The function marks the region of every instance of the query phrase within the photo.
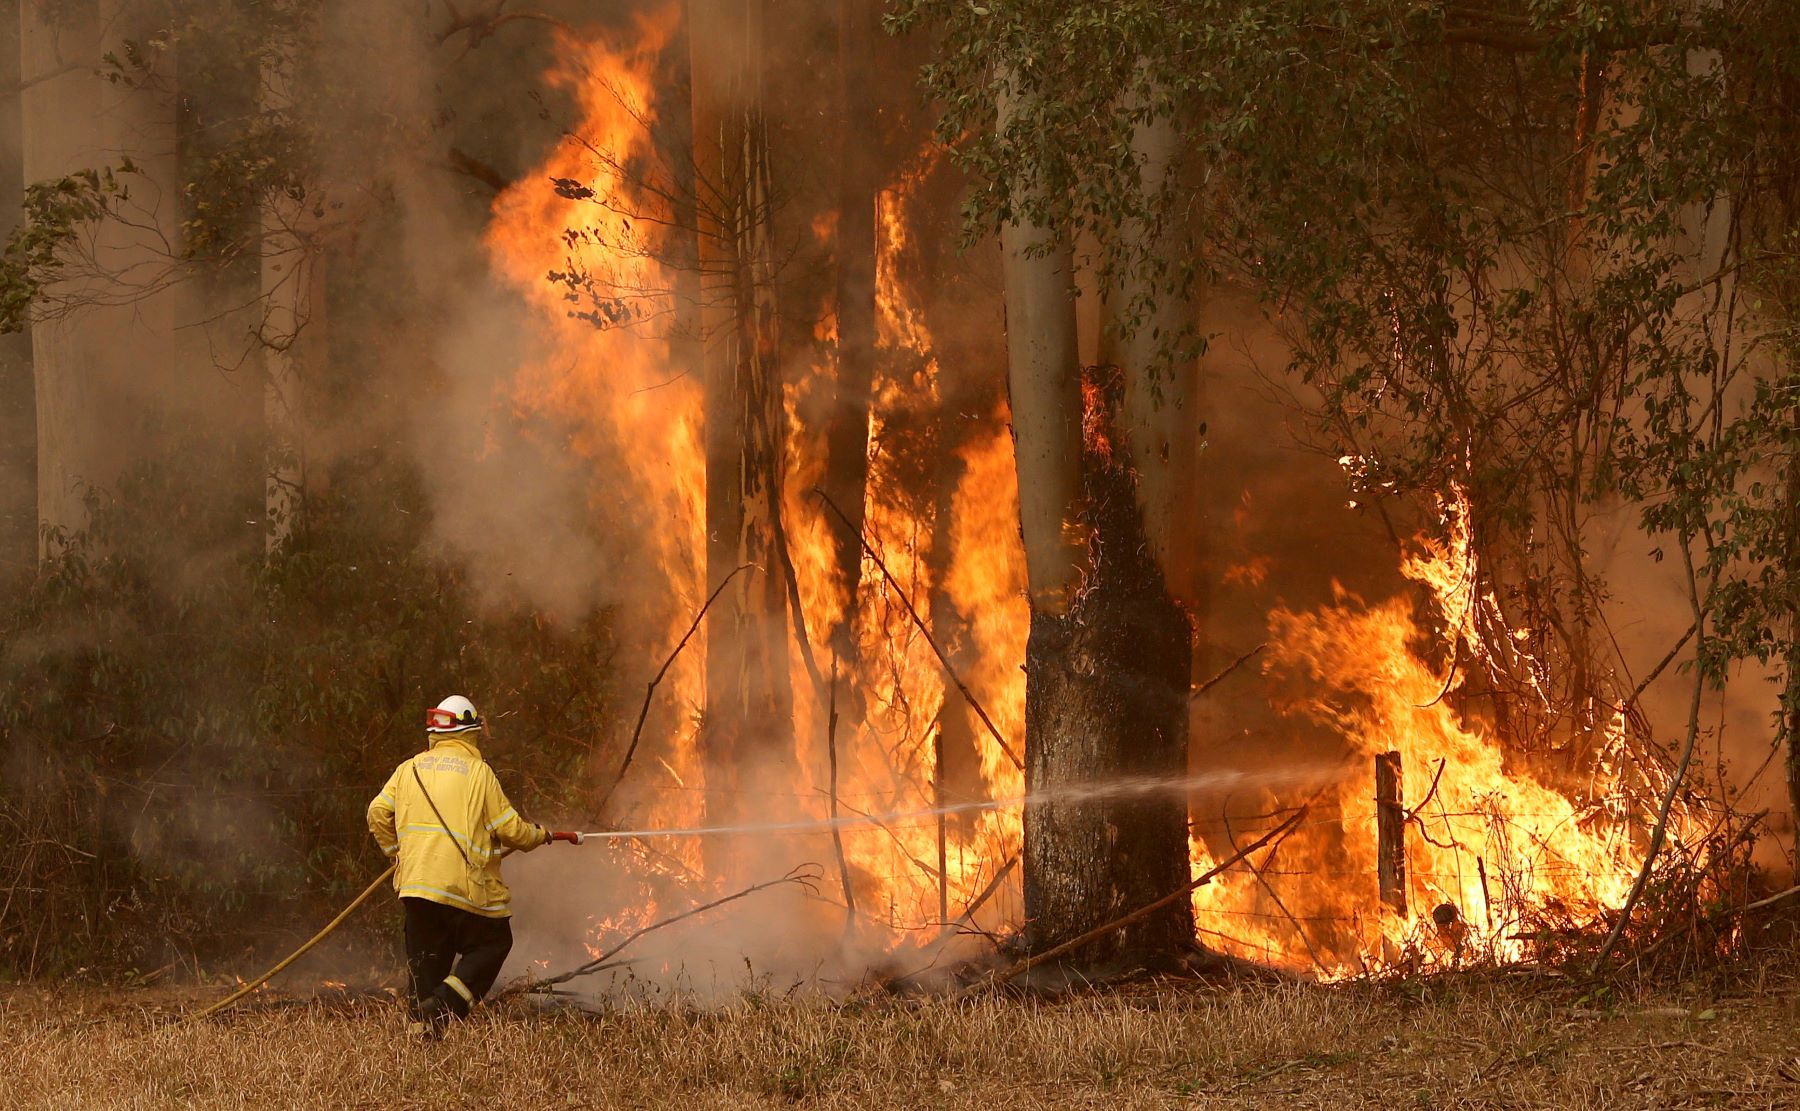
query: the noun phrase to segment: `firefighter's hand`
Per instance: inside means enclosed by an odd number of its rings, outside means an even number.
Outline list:
[[[549,836],[549,841],[560,841],[578,845],[582,843],[583,839],[583,834],[576,832],[562,832],[552,832]]]

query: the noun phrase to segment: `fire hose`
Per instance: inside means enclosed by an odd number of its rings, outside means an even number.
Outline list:
[[[243,983],[232,994],[181,1020],[185,1022],[198,1021],[228,1008],[258,989],[298,960],[341,926],[357,909],[371,898],[394,875],[397,864],[391,864],[319,931],[293,952],[259,976]],[[585,841],[585,834],[556,832],[551,834],[548,843],[558,841],[579,845]]]
[[[366,888],[318,933],[292,953],[260,976],[243,984],[232,994],[183,1020],[190,1022],[205,1018],[229,1007],[259,988],[296,961],[333,932],[359,907],[371,897],[395,872],[397,864],[391,865]]]
[[[737,825],[551,833],[546,843],[559,842],[580,845],[592,840],[603,842],[623,839],[710,836],[750,833],[762,834],[828,830],[842,827],[945,814],[983,811],[1057,799],[1064,801],[1124,797],[1160,792],[1197,790],[1227,784],[1284,782],[1318,775],[1322,768],[1290,768],[1274,773],[1217,772],[1182,779],[1136,778],[1029,793],[1017,798],[986,800],[884,814],[861,814],[851,817]],[[259,977],[243,984],[234,993],[183,1021],[193,1021],[221,1011],[262,986],[336,930],[394,874],[395,866],[391,865],[309,941]]]

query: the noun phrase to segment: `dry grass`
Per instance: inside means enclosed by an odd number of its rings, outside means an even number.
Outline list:
[[[534,1109],[624,1107],[1006,1108],[1063,1107],[1497,1107],[1620,1108],[1800,1106],[1800,991],[1786,979],[1707,998],[1694,993],[1642,999],[1601,1011],[1579,1005],[1570,991],[1515,977],[1444,981],[1408,986],[1169,987],[1043,1003],[997,1000],[832,1005],[748,998],[722,1009],[629,1009],[600,1016],[538,1013],[504,1004],[432,1046],[405,1039],[397,1007],[367,1001],[270,1006],[188,1027],[171,1022],[188,1000],[35,988],[0,995],[0,1104],[32,1108],[273,1107],[297,1108],[462,1107]]]

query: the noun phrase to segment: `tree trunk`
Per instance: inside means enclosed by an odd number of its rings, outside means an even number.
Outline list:
[[[1139,779],[1177,781],[1185,774],[1191,632],[1185,615],[1173,598],[1153,557],[1136,502],[1133,475],[1115,448],[1123,385],[1118,374],[1100,367],[1087,380],[1089,435],[1083,456],[1085,497],[1078,524],[1090,536],[1089,561],[1079,594],[1065,614],[1034,605],[1027,649],[1026,762],[1027,792],[1054,795],[1059,788]],[[1024,890],[1030,947],[1042,949],[1086,932],[1180,888],[1189,872],[1186,801],[1171,781],[1171,791],[1118,798],[1042,802],[1026,807]],[[1169,959],[1192,948],[1192,905],[1182,900],[1094,949],[1092,958]]]
[[[1119,436],[1125,384],[1116,372],[1079,376],[1068,251],[1047,228],[1016,222],[1002,227],[1011,404],[1031,612],[1026,664],[1026,791],[1052,797],[1025,807],[1024,890],[1028,946],[1040,950],[1074,938],[1179,889],[1188,878],[1186,806],[1180,795],[1055,800],[1058,789],[1139,777],[1174,779],[1184,775],[1190,629],[1150,551],[1137,491]],[[1191,905],[1182,900],[1089,948],[1085,960],[1166,960],[1183,954],[1194,942]],[[1017,94],[1002,73],[1000,107],[1003,130]]]
[[[827,425],[827,467],[822,487],[858,531],[862,529],[868,469],[869,422],[877,337],[876,310],[876,193],[879,187],[875,165],[874,115],[869,94],[876,12],[869,0],[840,0],[839,64],[841,117],[835,295],[838,362],[835,397]],[[854,675],[858,655],[853,631],[863,558],[858,537],[849,529],[833,529],[837,567],[849,595],[842,617],[827,634],[836,652]]]
[[[707,624],[706,735],[709,783],[729,783],[730,789],[708,794],[709,815],[727,820],[770,811],[770,801],[789,785],[783,772],[792,757],[786,599],[786,557],[781,528],[783,418],[770,227],[770,184],[761,77],[764,17],[762,0],[692,0],[689,6],[697,173],[713,201],[698,213],[702,271],[707,277],[703,371],[707,481],[708,582],[719,583],[736,567],[749,563],[758,569],[735,580],[710,611]]]
[[[956,434],[967,430],[968,424],[945,420],[936,427],[934,448],[940,464],[928,476],[934,495],[932,541],[926,557],[931,582],[937,586],[930,592],[929,619],[933,634],[948,655],[953,670],[966,675],[971,662],[970,632],[946,585],[955,555],[955,495],[966,468],[960,452],[964,445]],[[988,739],[969,704],[953,683],[946,683],[934,742],[938,773],[936,787],[939,797],[958,804],[984,798],[979,745]],[[962,815],[954,815],[947,825],[953,829],[963,829]]]
[[[73,63],[98,64],[98,6],[83,4],[55,17],[31,1],[20,5],[22,92],[22,166],[26,183],[62,176],[95,163],[96,145],[92,131],[100,110],[99,83],[86,68],[66,69]],[[94,449],[86,424],[92,408],[86,364],[94,348],[80,321],[63,318],[35,322],[32,327],[37,428],[37,516],[41,537],[45,530],[79,531],[87,525],[80,484],[95,478]],[[47,539],[39,555],[54,553]]]
[[[129,156],[138,172],[126,176],[128,222],[108,219],[92,230],[95,273],[65,280],[46,292],[60,311],[32,325],[38,432],[38,514],[41,530],[73,534],[87,527],[87,491],[109,485],[143,440],[139,415],[158,395],[174,362],[173,298],[165,280],[179,250],[175,208],[179,197],[174,108],[159,91],[96,77],[103,53],[128,38],[146,42],[154,29],[138,6],[118,0],[87,1],[50,8],[34,3],[21,4],[23,164],[27,182],[58,178],[79,170],[106,168]],[[42,545],[40,555],[54,554],[54,542]]]
[[[264,537],[267,554],[275,554],[302,528],[307,494],[307,441],[308,417],[306,375],[310,365],[318,361],[323,304],[322,260],[311,254],[305,236],[306,205],[280,195],[265,198],[261,215],[259,273],[261,316],[258,330],[264,369],[263,418],[265,437]],[[274,58],[264,61],[261,86],[262,110],[269,116],[288,111],[292,105],[287,64]]]
[[[31,339],[29,331],[0,336],[0,577],[8,581],[35,568],[37,548],[36,435]],[[0,226],[0,236],[10,236],[18,220],[25,181],[23,172],[20,97],[10,96],[0,103],[0,210],[9,216]],[[0,4],[0,86],[16,88],[22,79],[20,0],[6,0]]]
[[[1152,554],[1174,596],[1190,604],[1196,592],[1197,510],[1196,484],[1199,435],[1197,364],[1183,348],[1189,308],[1182,300],[1158,289],[1155,278],[1171,276],[1178,262],[1162,248],[1184,240],[1167,230],[1133,224],[1120,231],[1134,250],[1142,253],[1149,271],[1130,274],[1108,293],[1101,362],[1114,364],[1124,372],[1124,445],[1137,479],[1135,493]],[[1162,117],[1138,127],[1133,143],[1146,196],[1154,196],[1168,184],[1176,170],[1177,137],[1172,122]]]
[[[1787,746],[1786,768],[1791,807],[1797,830],[1800,830],[1800,457],[1789,460],[1785,477],[1787,513],[1783,575],[1788,589],[1788,641],[1785,656],[1785,670],[1781,720]]]
[[[263,316],[261,330],[264,360],[264,412],[266,471],[264,498],[266,552],[274,555],[303,528],[308,489],[307,444],[308,416],[306,374],[322,347],[323,261],[309,256],[304,248],[290,240],[286,247],[277,246],[286,235],[266,225],[260,269]]]

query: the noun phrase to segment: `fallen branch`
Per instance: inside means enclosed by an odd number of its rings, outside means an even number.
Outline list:
[[[1682,539],[1682,551],[1694,628],[1698,635],[1694,676],[1685,741],[1677,764],[1664,791],[1644,859],[1617,919],[1592,964],[1589,975],[1597,976],[1622,938],[1652,872],[1657,857],[1665,842],[1668,819],[1675,798],[1682,786],[1695,749],[1699,733],[1701,708],[1706,682],[1704,670],[1700,665],[1705,647],[1705,611],[1701,605],[1689,536]],[[1717,578],[1716,573],[1708,594]]]
[[[1319,973],[1329,976],[1330,971],[1320,957],[1301,923],[1285,904],[1273,886],[1267,879],[1263,868],[1258,867],[1255,862],[1246,859],[1245,863],[1261,886],[1288,921],[1302,942]],[[1222,810],[1222,818],[1227,838],[1235,851],[1238,847],[1229,819],[1229,815]]]
[[[813,865],[801,865],[780,878],[756,884],[732,894],[695,907],[632,932],[616,945],[575,969],[544,980],[528,980],[507,988],[496,998],[504,998],[524,992],[533,992],[605,969],[621,951],[646,935],[765,890],[789,884],[800,886],[815,894],[818,874],[810,870]]]
[[[726,587],[739,574],[755,565],[742,564],[727,574],[705,601],[685,633],[647,686],[646,693],[628,746],[616,775],[599,800],[595,812],[603,812],[607,803],[626,775],[641,740],[641,735],[657,688],[692,637],[699,628],[707,612]]]
[[[1119,918],[1017,963],[997,974],[993,983],[1003,984],[1032,969],[1085,946],[1115,931],[1125,928],[1182,899],[1264,846],[1284,836],[1299,824],[1309,810],[1303,806],[1282,823],[1251,844],[1177,890]],[[958,995],[968,995],[986,986],[985,981],[966,988]]]
[[[980,908],[996,894],[1007,877],[1019,863],[1020,858],[1018,854],[1011,855],[979,894],[972,900],[952,924],[952,928],[959,928],[966,923],[972,925],[973,917]]]
[[[1017,769],[1024,770],[1023,762],[961,678],[904,591],[896,581],[882,558],[869,543],[866,537],[822,489],[814,488],[811,495],[820,499],[838,518],[845,528],[855,533],[863,552],[874,562],[888,585],[899,598],[911,619],[956,687],[1002,750]]]
[[[1244,664],[1265,650],[1268,646],[1265,641],[1241,656],[1211,678],[1194,688],[1189,695],[1190,701],[1198,698],[1229,676]]]

